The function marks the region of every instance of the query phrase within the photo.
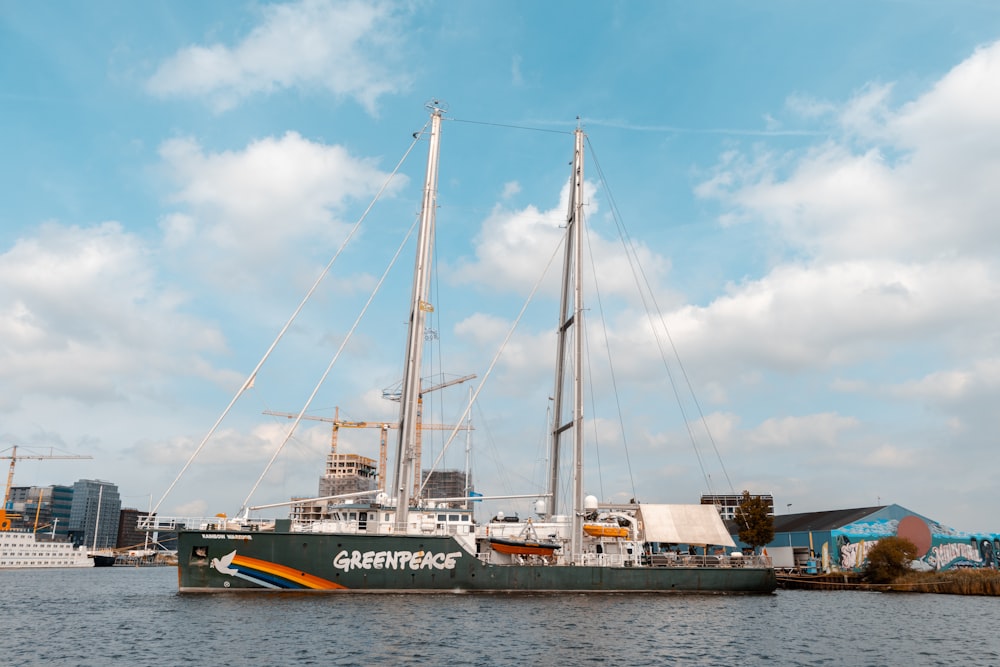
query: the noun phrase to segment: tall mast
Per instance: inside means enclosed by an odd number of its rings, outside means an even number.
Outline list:
[[[582,254],[583,161],[584,135],[581,128],[576,128],[572,180],[566,226],[566,241],[558,333],[555,384],[553,399],[553,423],[549,489],[550,497],[550,515],[559,514],[559,481],[564,434],[571,429],[573,434],[572,467],[573,487],[571,549],[574,561],[581,550],[583,491],[583,386],[583,298],[581,272]],[[567,373],[567,355],[572,355],[573,389],[572,417],[562,424],[564,395]]]
[[[420,379],[426,314],[434,309],[429,302],[429,290],[436,209],[440,131],[443,109],[436,100],[431,106],[431,126],[427,164],[412,287],[411,308],[408,330],[408,340],[405,359],[400,402],[399,434],[396,452],[396,466],[393,486],[396,497],[396,531],[406,531],[411,498],[411,481],[419,471],[420,462],[416,460],[416,446],[420,393]]]

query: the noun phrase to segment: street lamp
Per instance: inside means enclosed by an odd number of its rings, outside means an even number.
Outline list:
[[[792,541],[791,532],[789,529],[788,534],[789,549],[790,548],[792,548]],[[792,503],[787,503],[786,506],[786,514],[790,513],[790,509],[792,505]],[[793,556],[793,563],[794,561],[794,554]]]

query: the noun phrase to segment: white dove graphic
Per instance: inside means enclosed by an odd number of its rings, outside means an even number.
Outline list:
[[[235,550],[230,553],[220,558],[213,558],[211,561],[211,566],[221,573],[232,576],[238,574],[239,571],[235,568],[230,567],[236,554]]]

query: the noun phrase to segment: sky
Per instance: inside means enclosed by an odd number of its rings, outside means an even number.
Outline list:
[[[397,404],[382,397],[400,381],[414,240],[392,260],[418,215],[427,147],[428,101],[444,103],[431,325],[424,386],[472,374],[478,378],[426,394],[424,423],[457,422],[536,282],[541,285],[476,399],[469,449],[476,488],[485,495],[541,492],[558,305],[556,268],[540,277],[562,234],[574,128],[587,133],[587,261],[598,277],[588,284],[587,492],[607,501],[696,502],[702,493],[772,493],[778,513],[898,504],[959,530],[995,532],[1000,390],[1000,82],[1000,4],[985,0],[630,2],[153,2],[28,3],[0,0],[0,448],[38,455],[87,455],[91,460],[19,460],[14,484],[71,484],[81,477],[115,482],[125,505],[172,515],[208,515],[315,493],[330,443],[329,423],[307,420],[276,455],[290,423],[262,411],[299,412],[335,355],[336,363],[309,405],[309,415],[369,422],[394,420]],[[334,266],[279,347],[185,472],[179,474],[328,262]],[[341,429],[339,450],[379,458],[376,429]],[[623,227],[649,290],[644,300],[634,290],[633,269],[619,254]],[[462,433],[441,457],[446,469],[465,466],[467,440]],[[448,433],[426,431],[425,461],[440,454]],[[651,335],[652,324],[668,333],[666,363]]]

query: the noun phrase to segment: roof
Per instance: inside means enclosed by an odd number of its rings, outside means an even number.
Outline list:
[[[677,544],[735,546],[731,536],[714,505],[690,505],[640,504],[638,511],[638,517],[642,523],[645,541]]]
[[[774,529],[776,533],[811,531],[829,531],[837,529],[865,518],[882,510],[888,506],[874,506],[861,508],[832,510],[816,512],[775,515],[774,520]]]

